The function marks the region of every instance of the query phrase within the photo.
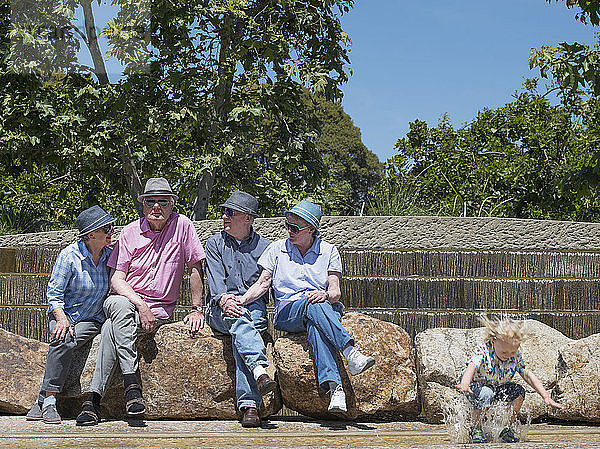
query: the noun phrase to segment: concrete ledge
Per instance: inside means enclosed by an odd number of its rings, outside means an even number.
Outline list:
[[[358,217],[331,216],[322,218],[322,237],[341,248],[350,249],[439,249],[484,250],[488,249],[523,250],[567,250],[600,251],[600,224],[594,223],[478,217],[437,217],[433,216],[419,217],[412,216],[398,217]],[[0,236],[0,247],[37,246],[65,246],[75,240],[76,234],[75,230],[40,233]],[[266,237],[273,240],[287,236],[283,226],[283,218],[257,219],[255,229]],[[204,243],[208,237],[219,230],[221,226],[221,220],[207,220],[194,223],[201,239]]]

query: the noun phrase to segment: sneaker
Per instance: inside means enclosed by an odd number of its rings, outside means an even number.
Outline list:
[[[345,394],[342,385],[338,384],[335,389],[331,391],[331,395],[330,402],[328,407],[328,411],[334,413],[339,413],[347,411]]]
[[[349,353],[347,361],[350,374],[354,376],[359,374],[371,367],[375,364],[375,358],[366,356],[361,353],[355,348]]]
[[[475,427],[471,429],[470,436],[471,434],[472,443],[487,443],[488,441],[482,429],[478,427]]]
[[[26,415],[26,420],[42,420],[42,409],[40,403],[36,401],[35,403]]]
[[[51,424],[61,424],[61,418],[57,411],[55,403],[44,406],[42,410],[42,419],[44,423]]]
[[[520,439],[515,435],[514,430],[510,427],[506,427],[500,432],[499,437],[502,442],[509,443],[515,443],[520,441]]]

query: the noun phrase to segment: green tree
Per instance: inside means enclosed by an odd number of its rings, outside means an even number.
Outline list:
[[[383,167],[376,155],[372,152],[362,143],[360,129],[355,126],[350,116],[346,114],[339,103],[328,101],[322,98],[313,96],[310,100],[322,127],[317,146],[318,150],[321,154],[328,171],[328,176],[322,192],[324,211],[331,215],[357,215],[363,210],[368,201],[368,192],[381,180],[383,173]]]
[[[525,218],[580,220],[588,221],[600,218],[600,204],[597,189],[588,189],[588,196],[576,196],[572,184],[573,174],[580,172],[594,157],[599,136],[596,122],[598,102],[576,103],[552,105],[546,97],[537,93],[535,80],[526,82],[528,89],[516,95],[514,101],[494,110],[483,110],[470,124],[455,130],[446,117],[434,128],[421,121],[411,122],[409,133],[395,144],[399,154],[388,162],[387,177],[378,192],[379,203],[385,205],[385,187],[395,187],[400,197],[409,202],[396,206],[429,214],[468,216],[495,216]]]
[[[113,86],[107,83],[97,65],[86,70],[96,77],[72,74],[67,76],[35,72],[27,76],[10,74],[8,26],[0,37],[5,44],[0,89],[3,101],[0,116],[0,156],[14,172],[12,179],[24,192],[19,208],[27,201],[35,205],[43,204],[49,182],[59,178],[63,190],[83,192],[101,185],[102,195],[122,196],[125,190],[136,199],[144,178],[162,174],[175,181],[175,187],[192,201],[180,206],[196,219],[204,218],[209,210],[209,200],[214,184],[223,192],[240,182],[235,175],[255,173],[254,185],[273,193],[270,203],[289,205],[293,198],[318,189],[327,175],[315,145],[319,123],[306,115],[300,98],[303,86],[332,98],[340,95],[339,84],[346,80],[347,38],[340,25],[338,16],[352,6],[352,0],[294,2],[180,1],[177,8],[167,1],[151,2],[120,0],[121,11],[103,32],[109,39],[112,54],[125,63],[127,78]],[[60,2],[60,21],[70,19],[75,6],[91,7],[91,2]],[[10,22],[9,0],[1,0],[4,24]],[[143,30],[147,39],[128,39],[131,28]],[[76,63],[66,57],[58,66],[74,71]],[[77,204],[76,199],[62,194],[54,201]],[[72,36],[68,34],[65,48],[74,48]],[[36,182],[24,181],[33,172]],[[268,139],[269,145],[261,146],[259,141]],[[65,216],[73,215],[64,204]]]

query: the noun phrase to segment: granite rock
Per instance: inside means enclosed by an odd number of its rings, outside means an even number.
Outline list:
[[[154,337],[141,338],[138,344],[140,359],[140,375],[148,410],[146,416],[150,418],[185,419],[236,419],[238,415],[235,397],[235,368],[231,345],[231,338],[227,336],[214,336],[211,329],[206,325],[198,334],[192,336],[182,322],[161,326]],[[281,394],[276,390],[263,398],[265,407],[260,414],[267,415],[275,413],[281,408]],[[273,344],[267,343],[268,358],[272,361]],[[274,364],[270,363],[268,373],[275,378]]]
[[[21,414],[26,413],[33,404],[39,392],[40,385],[44,372],[48,345],[37,340],[28,339],[4,330],[0,328],[0,413],[8,413]]]
[[[138,338],[139,371],[143,392],[147,405],[146,417],[150,419],[235,419],[239,416],[236,409],[234,364],[230,337],[213,335],[212,330],[206,325],[197,335],[191,335],[182,321],[162,326],[154,335],[145,335]],[[26,413],[38,394],[44,371],[48,345],[35,340],[30,340],[0,329],[0,412],[11,413]],[[73,417],[78,414],[89,390],[98,351],[100,335],[76,350],[63,391],[57,398],[59,413],[64,417]],[[101,417],[106,418],[119,418],[124,416],[125,404],[121,371],[116,368],[101,404]],[[275,413],[281,408],[281,396],[278,390],[264,397],[263,416]],[[273,346],[270,342],[266,347],[270,365],[267,371],[274,378]]]
[[[552,416],[562,419],[580,421],[600,422],[600,334],[595,334],[576,341],[572,341],[562,346],[559,350],[557,376],[557,382],[554,392],[554,398],[565,406],[566,410],[552,410]]]
[[[342,323],[355,340],[356,347],[366,355],[372,355],[377,361],[373,367],[357,376],[350,377],[347,371],[347,365],[343,357],[338,357],[338,366],[342,375],[342,382],[346,395],[348,412],[340,417],[351,419],[366,415],[402,419],[416,416],[418,412],[417,385],[409,335],[397,325],[375,319],[359,313],[351,312],[344,316]],[[305,332],[278,338],[275,344],[275,363],[284,403],[289,408],[305,415],[317,418],[338,418],[341,416],[328,413],[329,394],[318,387],[315,368]]]

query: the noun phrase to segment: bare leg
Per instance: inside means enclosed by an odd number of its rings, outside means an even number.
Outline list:
[[[481,427],[482,422],[485,417],[485,413],[486,409],[473,409],[472,416],[473,427]]]
[[[522,395],[518,397],[511,403],[513,411],[510,423],[513,424],[516,419],[519,412],[524,401],[524,395],[523,397]]]

